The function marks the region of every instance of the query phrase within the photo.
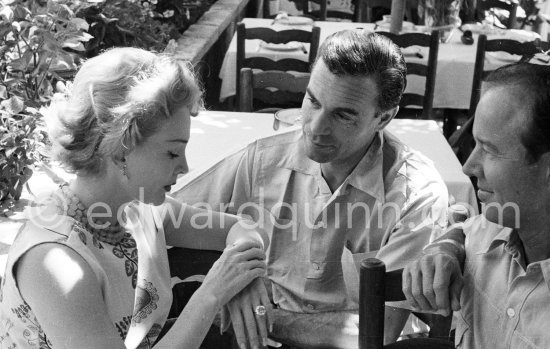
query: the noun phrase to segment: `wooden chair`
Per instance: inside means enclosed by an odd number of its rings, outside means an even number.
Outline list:
[[[543,41],[534,41],[521,43],[517,41],[506,39],[487,40],[486,35],[480,35],[478,39],[478,44],[476,58],[474,68],[474,76],[468,113],[468,118],[461,128],[453,132],[449,138],[449,143],[461,164],[464,164],[475,146],[475,142],[473,138],[472,132],[475,110],[480,98],[482,81],[492,70],[484,70],[485,58],[485,52],[496,52],[501,51],[517,55],[519,61],[529,62],[536,53],[550,50],[550,43]]]
[[[397,301],[401,301],[406,299],[402,291],[402,269],[386,272],[385,264],[380,260],[376,258],[367,258],[361,262],[360,271],[360,293],[359,316],[359,349],[409,349],[454,348],[454,343],[448,338],[418,338],[402,340],[385,346],[383,345],[384,331],[384,324],[385,302]],[[440,322],[446,323],[450,327],[452,316],[444,317],[440,315],[432,315]]]
[[[469,156],[473,150],[475,146],[475,141],[473,138],[473,132],[472,134],[474,116],[472,114],[462,125],[460,129],[458,129],[451,134],[448,141],[453,151],[462,165],[464,164]]]
[[[425,47],[429,47],[429,52],[427,64],[417,63],[407,63],[407,75],[418,75],[426,78],[424,95],[408,93],[404,93],[400,103],[400,108],[405,108],[409,106],[419,106],[423,109],[412,109],[399,113],[397,117],[402,117],[406,114],[412,114],[415,116],[421,113],[421,118],[426,119],[432,118],[433,114],[433,103],[437,65],[437,61],[439,46],[439,32],[434,30],[431,34],[415,33],[406,33],[398,35],[387,32],[377,32],[377,33],[388,37],[397,45],[402,48],[406,48],[414,45]]]
[[[280,71],[261,71],[254,73],[251,68],[243,68],[240,73],[241,87],[239,105],[239,111],[244,112],[252,112],[252,111],[272,113],[278,109],[287,108],[300,107],[304,97],[309,79],[309,73],[297,76],[288,72]]]
[[[484,12],[492,9],[497,8],[509,11],[509,16],[507,26],[508,30],[514,28],[516,24],[516,15],[518,4],[515,0],[511,0],[511,2],[507,2],[500,0],[477,0],[477,11],[482,14],[481,18],[484,18]]]
[[[364,10],[365,10],[365,0],[355,0],[355,4],[353,13],[350,13],[335,9],[328,9],[328,0],[302,0],[302,4],[303,10],[304,15],[312,18],[316,20],[325,21],[329,18],[338,18],[352,21],[353,22],[365,22],[366,18]],[[310,10],[309,7],[310,3],[317,4],[320,8],[316,10]]]
[[[430,326],[429,338],[416,338],[399,341],[385,346],[383,345],[384,331],[385,302],[393,302],[407,300],[402,290],[402,269],[386,272],[385,264],[377,258],[367,258],[362,261],[360,267],[359,333],[359,349],[435,349],[454,348],[453,338],[449,335],[453,315],[446,316],[431,314],[413,313]],[[448,206],[447,213],[449,224],[463,222],[469,218],[470,211],[460,204]],[[450,225],[446,234],[451,233],[463,234],[461,227]]]
[[[390,14],[392,1],[390,0],[365,0],[364,8],[364,12],[365,22],[374,22],[380,19],[381,16],[376,17],[373,9],[376,8],[382,9],[384,13]],[[419,19],[417,14],[418,0],[406,0],[405,16],[407,20],[417,24]]]
[[[535,54],[541,52],[540,45],[548,45],[536,41],[526,42],[521,42],[509,39],[503,39],[487,40],[487,36],[483,34],[478,37],[476,57],[474,67],[474,73],[469,110],[468,113],[469,117],[473,117],[480,96],[482,80],[491,72],[488,70],[484,70],[485,58],[485,53],[501,51],[516,55],[518,56],[518,62],[529,61]]]
[[[241,100],[239,94],[241,89],[240,84],[240,71],[245,67],[264,70],[292,71],[308,73],[311,65],[314,61],[319,47],[320,28],[315,26],[309,30],[293,29],[278,31],[266,27],[246,28],[245,24],[241,22],[237,24],[237,44],[236,87],[237,101]],[[260,39],[267,43],[282,44],[294,41],[310,44],[308,62],[297,59],[287,58],[275,61],[265,57],[246,57],[245,50],[245,39]]]

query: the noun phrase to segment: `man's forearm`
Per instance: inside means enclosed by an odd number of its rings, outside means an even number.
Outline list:
[[[304,349],[317,348],[358,348],[358,317],[357,312],[330,312],[311,314],[291,312],[279,309],[274,309],[274,326],[271,337],[284,343],[292,346],[296,346]],[[384,341],[386,344],[391,343],[397,340],[410,313],[408,310],[390,307],[386,307],[385,320],[385,330]]]
[[[271,337],[284,343],[292,346],[296,346],[304,349],[323,348],[340,348],[345,349],[349,348],[353,349],[358,347],[358,316],[356,312],[330,312],[310,314],[306,313],[297,313],[274,308],[274,324]]]

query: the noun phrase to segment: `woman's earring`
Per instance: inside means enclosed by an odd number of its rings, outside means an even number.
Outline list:
[[[126,161],[125,163],[124,161],[122,168],[121,167],[121,172],[124,177],[128,178],[127,167]]]

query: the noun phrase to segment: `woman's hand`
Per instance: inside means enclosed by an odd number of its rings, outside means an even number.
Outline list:
[[[231,318],[236,339],[241,349],[247,348],[247,338],[251,348],[256,349],[267,346],[268,342],[268,336],[271,331],[272,325],[271,303],[264,283],[260,277],[253,281],[253,282],[230,301],[227,305]],[[259,313],[255,310],[262,305],[265,309],[265,314]],[[225,320],[222,315],[222,320],[221,329],[225,328]]]
[[[220,258],[215,262],[203,281],[202,287],[210,292],[216,298],[217,302],[220,307],[225,304],[251,282],[255,279],[265,274],[266,269],[266,265],[265,261],[266,257],[265,253],[258,242],[246,241],[242,241],[236,243],[231,246],[226,247]]]

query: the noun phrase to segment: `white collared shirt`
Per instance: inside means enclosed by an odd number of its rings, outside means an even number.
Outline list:
[[[457,314],[457,325],[455,341],[459,348],[496,348],[501,349],[550,348],[550,259],[525,265],[522,244],[517,231],[487,221],[482,214],[465,221],[464,230],[466,237],[466,257],[464,271],[464,286],[461,296],[461,309]]]
[[[446,213],[448,194],[445,184],[429,159],[405,146],[389,133],[379,134],[350,175],[333,194],[321,173],[320,164],[309,159],[304,152],[300,131],[293,131],[259,140],[214,166],[175,193],[175,197],[189,204],[208,203],[212,209],[237,214],[248,214],[268,232],[272,243],[268,251],[268,276],[272,283],[272,300],[285,310],[310,313],[358,308],[358,263],[365,257],[376,256],[386,263],[388,270],[400,268],[416,258],[431,239],[438,237],[446,226]]]

